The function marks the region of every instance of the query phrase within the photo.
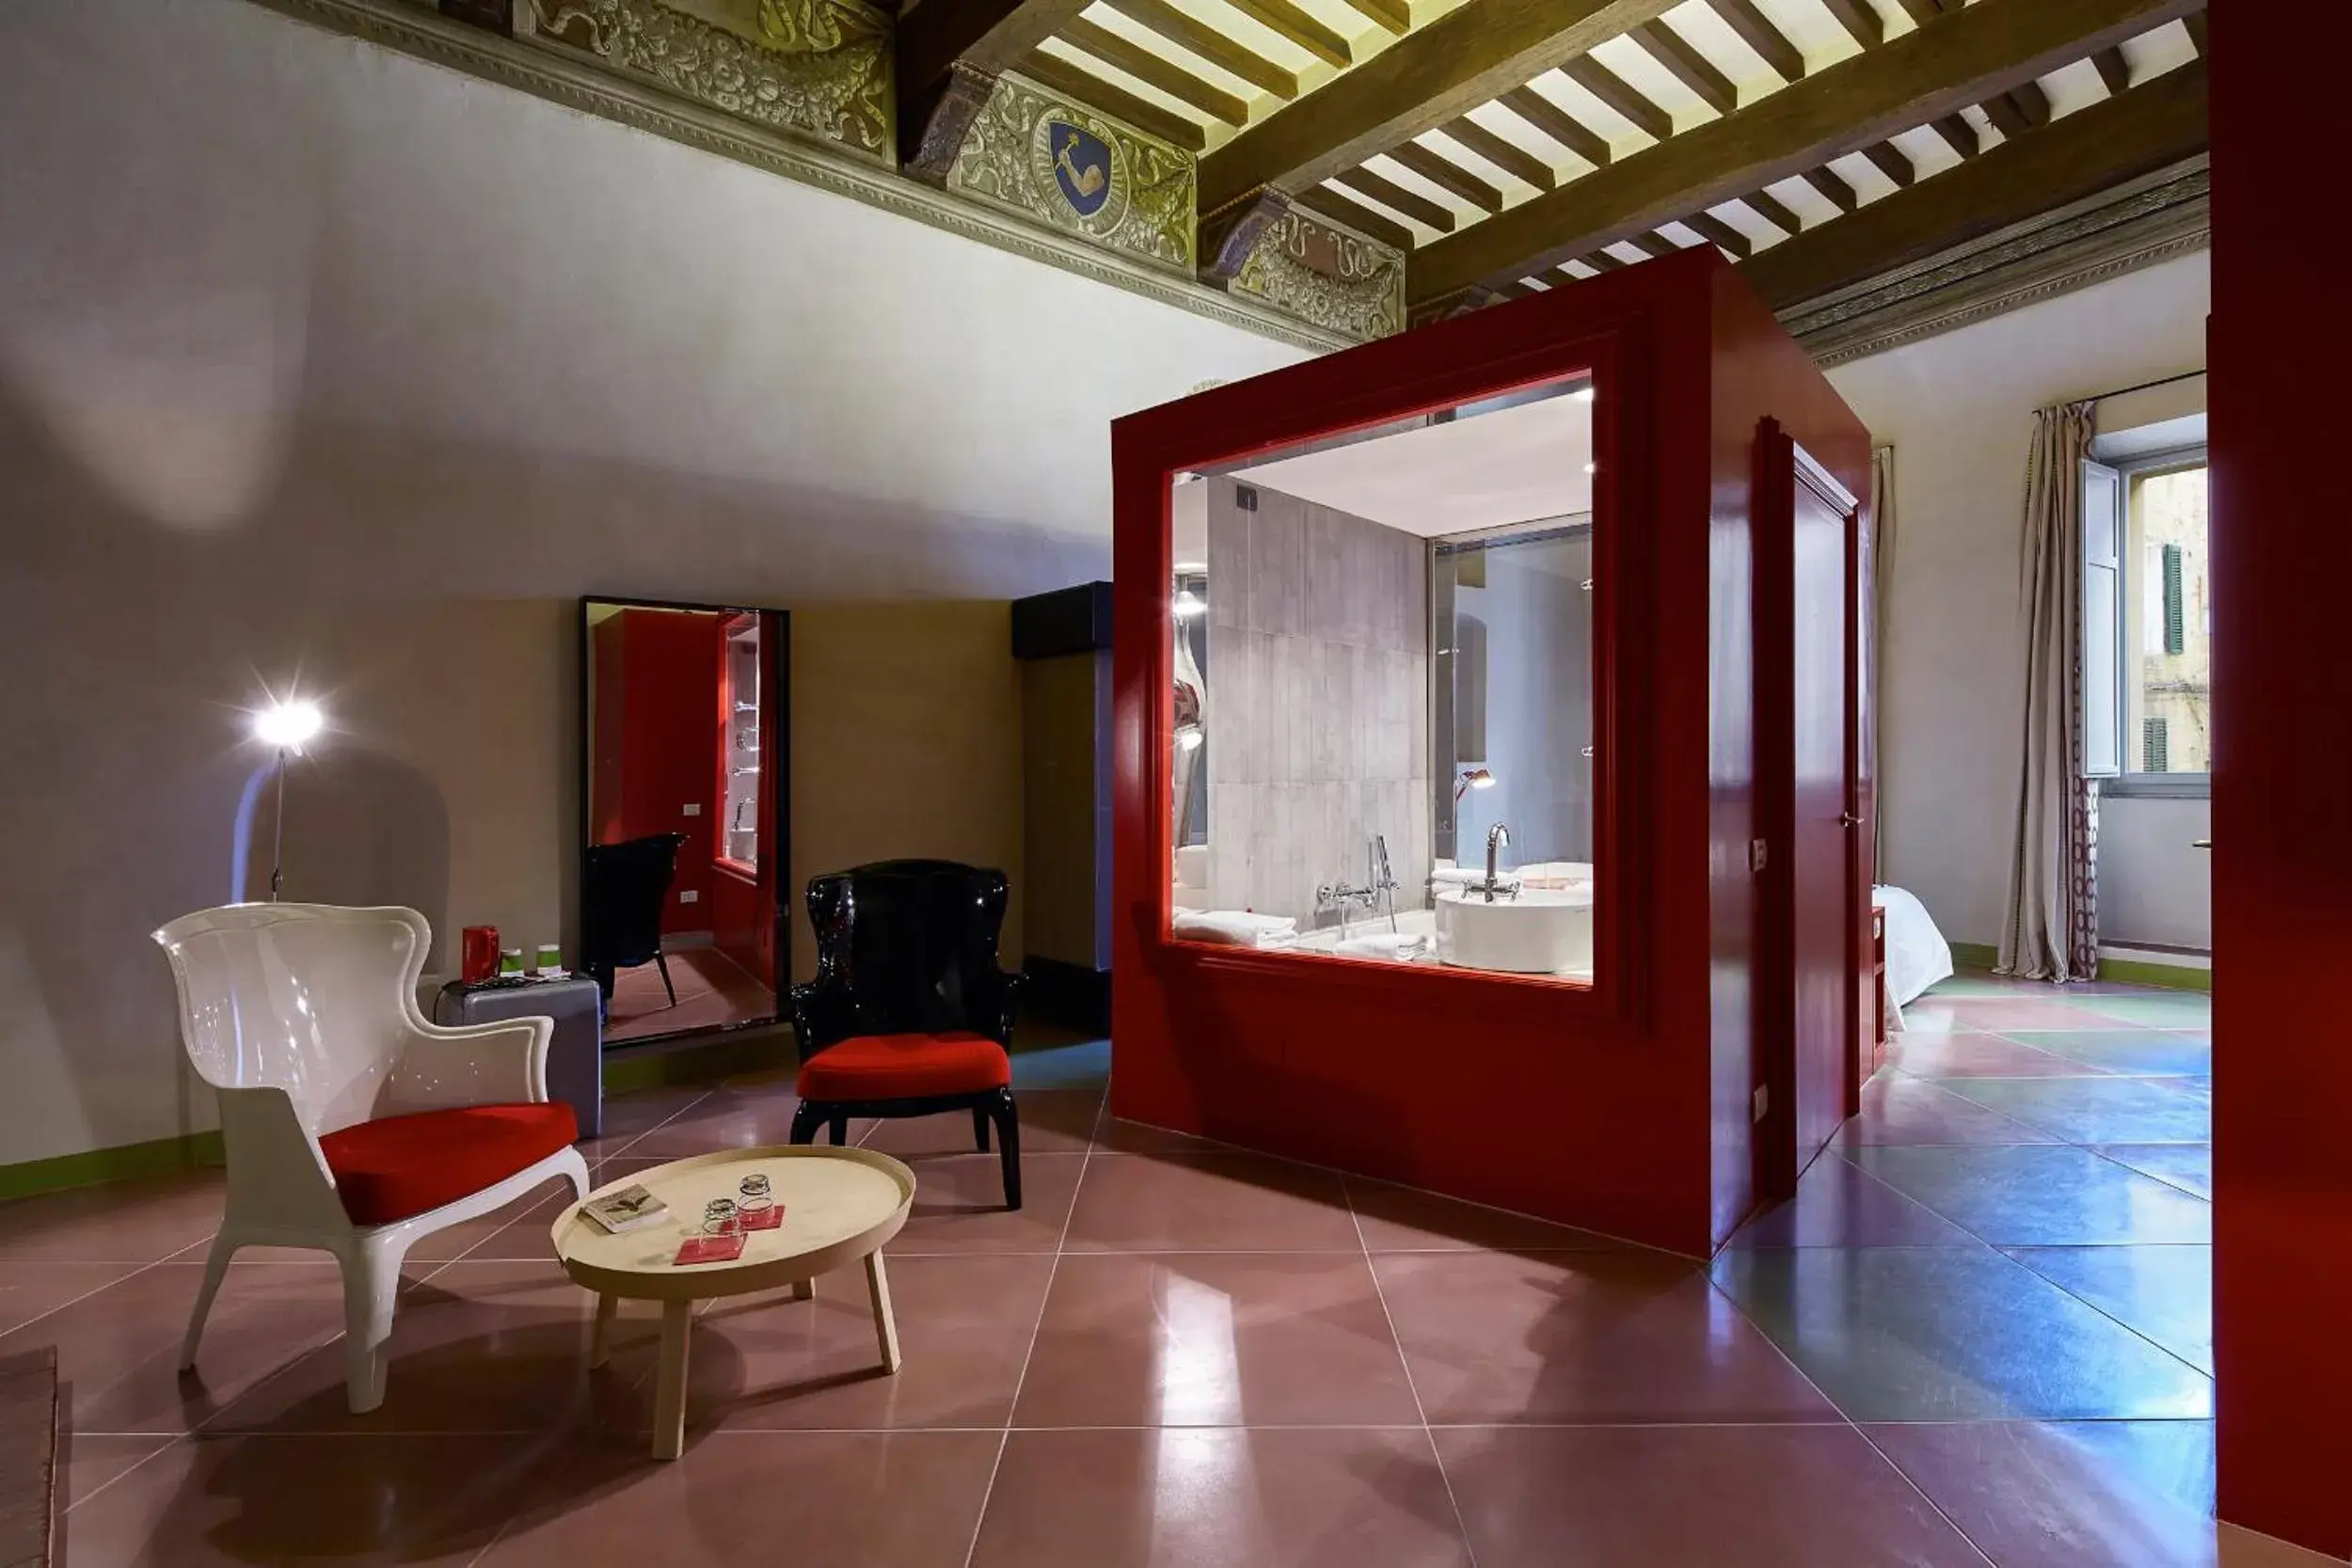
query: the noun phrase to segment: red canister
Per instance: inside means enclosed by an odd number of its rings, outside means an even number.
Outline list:
[[[501,955],[500,933],[496,927],[478,926],[465,927],[462,936],[462,982],[469,985],[482,983],[495,977],[499,971]]]

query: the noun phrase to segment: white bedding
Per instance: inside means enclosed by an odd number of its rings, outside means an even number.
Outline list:
[[[1920,901],[1906,890],[1882,884],[1873,888],[1873,905],[1884,911],[1887,1001],[1890,1012],[1889,1026],[1900,1027],[1899,1008],[1954,973],[1951,950]]]

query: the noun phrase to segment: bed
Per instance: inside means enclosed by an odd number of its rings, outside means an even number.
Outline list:
[[[1918,898],[1902,888],[1880,884],[1872,889],[1873,905],[1884,913],[1887,1024],[1891,1030],[1902,1027],[1901,1007],[1955,973],[1950,947]]]

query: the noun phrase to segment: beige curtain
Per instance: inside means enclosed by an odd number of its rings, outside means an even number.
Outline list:
[[[2084,402],[2038,409],[2027,470],[2022,542],[2027,659],[2023,711],[2023,753],[2015,838],[2008,882],[2008,911],[1998,949],[1998,973],[2058,982],[2094,979],[2097,973],[2096,849],[2096,784],[2084,778],[2081,675],[2082,465],[2093,436],[2092,404]]]
[[[1892,628],[1892,587],[1896,558],[1897,509],[1894,446],[1883,444],[1872,451],[1871,523],[1872,612],[1867,675],[1872,692],[1870,754],[1875,771],[1874,855],[1878,881],[1887,881],[1887,841],[1888,762],[1885,673],[1887,668],[1886,650]]]

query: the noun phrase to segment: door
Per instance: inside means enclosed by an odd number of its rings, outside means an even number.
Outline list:
[[[1856,929],[1868,915],[1854,900],[1861,819],[1855,808],[1856,687],[1853,653],[1855,556],[1860,507],[1801,450],[1791,445],[1791,757],[1788,847],[1796,1154],[1800,1169],[1824,1147],[1849,1114],[1850,1088],[1858,1090]]]
[[[1756,1193],[1765,1202],[1791,1196],[1800,1173],[1836,1132],[1857,1098],[1864,1037],[1860,1006],[1868,916],[1860,802],[1863,623],[1858,597],[1861,508],[1852,497],[1769,420],[1757,438],[1755,503],[1756,812],[1762,854],[1756,902],[1754,1041],[1756,1100],[1752,1149]]]

